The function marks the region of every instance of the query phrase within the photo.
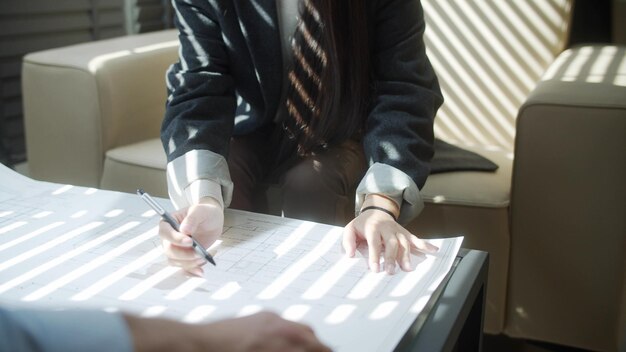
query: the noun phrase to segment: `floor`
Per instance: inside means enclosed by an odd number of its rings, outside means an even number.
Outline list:
[[[503,335],[485,335],[483,342],[483,351],[486,352],[583,352],[587,350],[545,343],[513,339]]]

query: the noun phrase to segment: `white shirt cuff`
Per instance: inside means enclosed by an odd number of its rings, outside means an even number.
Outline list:
[[[402,171],[389,165],[381,163],[374,163],[368,170],[356,189],[355,214],[357,214],[367,194],[382,194],[394,200],[400,207],[400,214],[397,221],[401,224],[406,224],[416,217],[422,210],[424,206],[418,187],[408,175]]]
[[[206,197],[210,197],[216,200],[220,205],[223,210],[224,208],[224,203],[220,184],[211,180],[204,179],[200,179],[192,182],[185,189],[185,194],[186,198],[190,204],[195,204],[199,203],[200,199]]]
[[[178,209],[183,208],[197,203],[199,199],[208,196],[215,198],[222,206],[222,208],[229,206],[232,198],[233,186],[230,176],[226,160],[219,154],[206,150],[192,150],[168,163],[167,168],[168,193],[174,205]]]

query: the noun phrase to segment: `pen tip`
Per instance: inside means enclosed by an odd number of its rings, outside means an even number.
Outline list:
[[[144,194],[144,190],[142,189],[137,189],[137,191],[136,191],[139,196],[140,194],[140,196]]]

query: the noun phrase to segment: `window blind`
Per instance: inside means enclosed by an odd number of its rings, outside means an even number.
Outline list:
[[[121,36],[131,33],[140,33],[172,27],[172,14],[169,0],[6,0],[0,2],[0,162],[9,165],[26,161],[21,93],[21,63],[23,56],[27,53],[84,42]]]

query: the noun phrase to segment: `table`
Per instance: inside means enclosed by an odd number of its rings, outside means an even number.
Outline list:
[[[439,291],[434,295],[429,303],[431,309],[419,316],[398,345],[395,351],[453,351],[457,350],[470,351],[482,351],[483,326],[488,267],[488,253],[475,250],[461,249],[457,261],[450,272],[447,284],[440,286]]]

